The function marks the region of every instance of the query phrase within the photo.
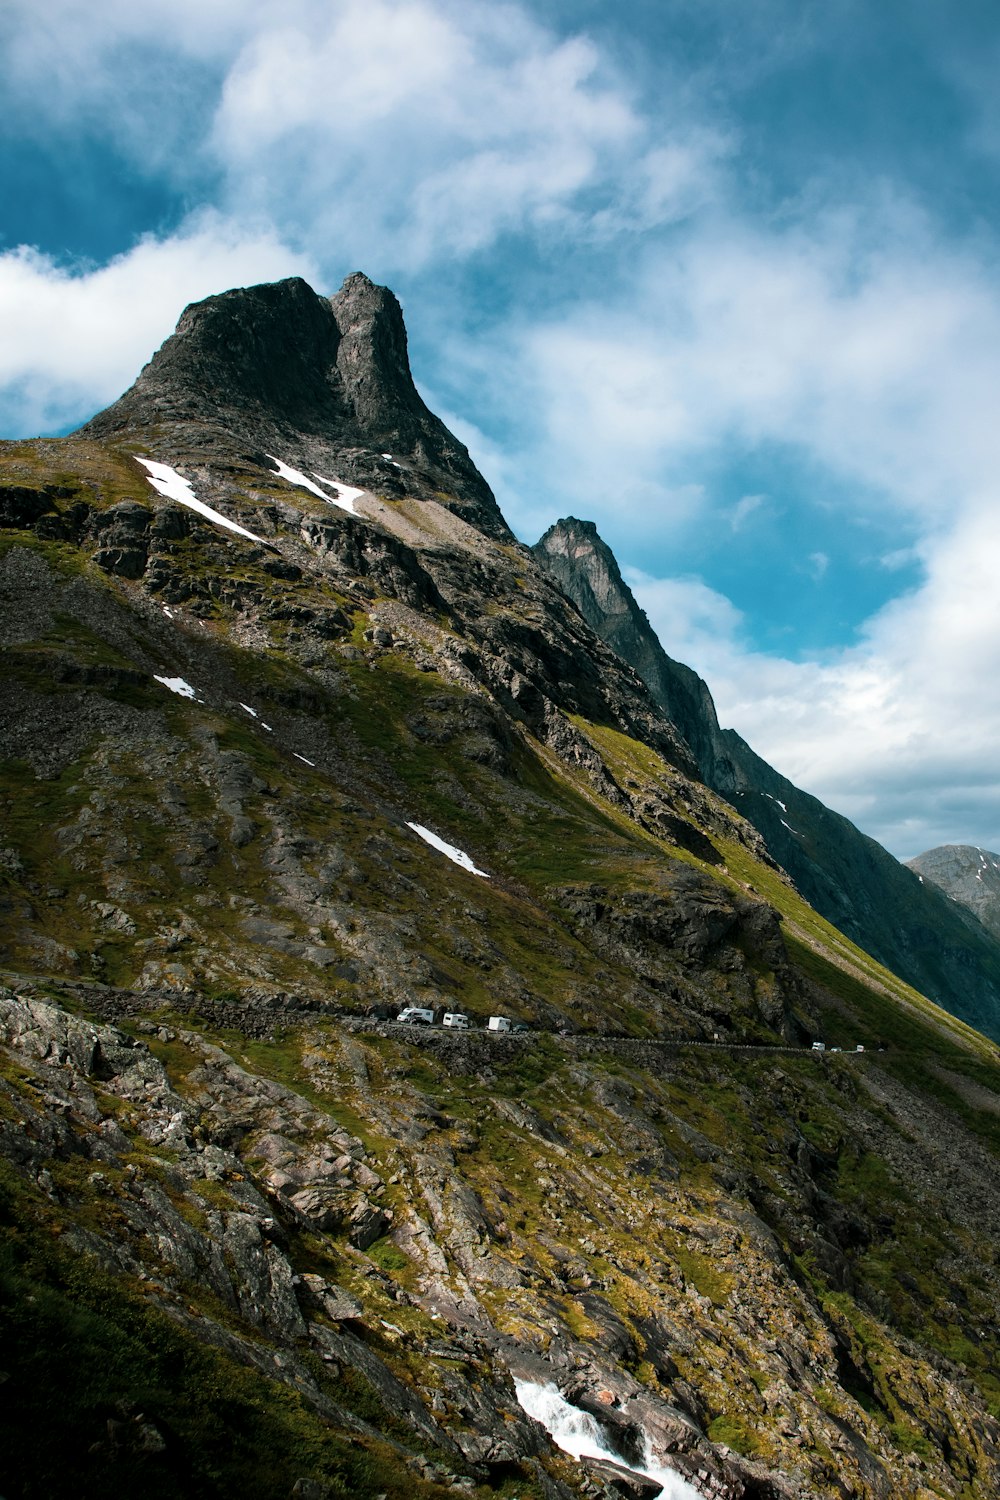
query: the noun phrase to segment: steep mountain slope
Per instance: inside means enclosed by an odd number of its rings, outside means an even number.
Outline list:
[[[947,845],[930,850],[907,862],[907,866],[926,881],[930,881],[947,895],[969,909],[981,924],[996,937],[1000,938],[1000,855],[973,846]]]
[[[357,321],[352,363],[375,383],[350,399],[341,308],[292,283],[214,298],[194,309],[123,401],[72,437],[0,447],[0,639],[4,648],[0,1045],[0,1489],[12,1495],[481,1496],[544,1500],[657,1492],[635,1469],[664,1463],[704,1497],[992,1497],[1000,1483],[998,1049],[888,973],[805,904],[742,816],[697,779],[693,750],[635,672],[604,644],[497,516],[449,435],[401,440],[413,415],[404,338],[382,359],[378,318]],[[621,1465],[571,1463],[520,1406],[514,1381],[551,1382],[596,1421]],[[387,1021],[402,1003],[464,1011],[479,1026],[463,1034]],[[482,1029],[499,1012],[530,1029],[503,1036]],[[391,309],[388,293],[364,283],[362,300]],[[813,1053],[813,1038],[865,1052]]]
[[[876,842],[770,767],[733,730],[721,730],[708,687],[692,670],[667,656],[593,524],[569,518],[554,525],[534,548],[536,556],[598,634],[634,667],[692,750],[702,779],[736,808],[760,832],[772,856],[786,870],[807,900],[860,946],[941,1005],[993,1037],[1000,1038],[1000,954],[995,931],[983,930],[981,912],[973,906],[976,922],[942,897],[930,870],[931,885],[922,884]]]

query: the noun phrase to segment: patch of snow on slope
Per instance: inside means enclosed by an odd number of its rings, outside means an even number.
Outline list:
[[[364,493],[362,489],[351,487],[333,479],[325,478],[318,475],[314,476],[322,483],[335,491],[334,495],[325,497],[328,503],[335,504],[354,514],[354,501]]]
[[[194,494],[189,483],[170,466],[136,456],[136,460],[146,468],[148,481],[160,494],[190,508],[215,524],[254,541],[267,545],[264,539],[229,519],[201,501]]]
[[[311,767],[315,767],[315,763],[297,752],[293,752],[293,755],[301,761]]]
[[[270,726],[265,723],[251,706],[240,702],[239,705],[244,711],[258,721],[261,727],[269,732],[273,732]]]
[[[197,701],[196,690],[181,677],[173,678],[154,674],[154,679],[162,684],[175,694],[191,700]]]
[[[568,1403],[553,1383],[540,1384],[515,1378],[515,1388],[518,1400],[523,1409],[546,1429],[556,1444],[575,1459],[586,1457],[605,1460],[661,1483],[660,1500],[700,1500],[699,1492],[673,1470],[664,1467],[656,1462],[648,1436],[644,1434],[644,1456],[641,1466],[626,1460],[609,1446],[605,1435],[595,1418]]]
[[[467,854],[443,840],[428,829],[413,822],[407,822],[407,826],[429,845],[469,872],[484,878],[490,878],[487,872],[478,869],[472,860]]]
[[[266,455],[277,467],[276,471],[279,476],[300,487],[304,488],[329,504],[338,506],[354,514],[354,501],[364,493],[362,489],[355,488],[342,484],[338,481],[315,475],[315,479],[336,493],[332,495],[321,489],[306,475],[288,465],[273,455]]]
[[[306,489],[325,501],[329,503],[330,497],[302,472],[291,467],[273,455],[265,454],[277,467],[276,472],[281,477],[298,486]]]

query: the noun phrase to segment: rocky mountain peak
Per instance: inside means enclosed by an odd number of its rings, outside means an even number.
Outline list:
[[[464,447],[425,405],[412,379],[402,310],[392,291],[355,272],[332,299],[321,297],[301,277],[228,291],[187,306],[175,330],[120,399],[85,424],[79,435],[99,439],[134,439],[150,454],[171,461],[247,458],[271,452],[294,464],[316,469],[390,498],[437,498],[491,536],[510,536],[489,487]]]
[[[548,573],[557,580],[592,625],[596,609],[602,619],[609,615],[638,615],[645,619],[624,581],[613,553],[598,533],[595,523],[568,517],[555,522],[533,548]]]
[[[186,307],[172,336],[161,346],[127,393],[84,426],[82,433],[99,438],[145,430],[162,424],[235,423],[236,431],[265,416],[309,433],[347,416],[336,373],[336,357],[341,335],[330,305],[299,278],[231,290]]]
[[[944,845],[929,850],[907,862],[909,868],[923,880],[929,881],[958,903],[972,911],[982,925],[995,936],[1000,937],[1000,855],[976,846]]]
[[[340,336],[337,358],[338,373],[359,426],[365,431],[396,433],[405,417],[418,424],[430,415],[414,385],[409,363],[407,337],[401,307],[395,295],[360,272],[351,274],[330,302]]]
[[[645,680],[656,702],[664,709],[703,770],[711,756],[711,738],[719,732],[710,692],[693,670],[669,657],[663,650],[648,619],[623,578],[615,556],[599,534],[594,523],[569,517],[557,521],[532,548],[539,563],[576,605],[589,625]]]

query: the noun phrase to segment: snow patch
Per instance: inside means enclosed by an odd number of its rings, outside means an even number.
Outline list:
[[[215,524],[254,541],[267,545],[264,539],[229,519],[216,510],[199,500],[194,494],[190,483],[168,465],[135,456],[137,461],[146,468],[148,481],[160,494],[193,510]]]
[[[354,501],[364,493],[363,489],[347,486],[336,480],[325,478],[317,474],[316,478],[335,492],[333,496],[325,496],[328,503],[337,505],[351,513],[355,514]]]
[[[270,726],[266,724],[252,707],[240,701],[239,705],[246,713],[255,719],[259,723],[261,727],[269,732],[273,732]]]
[[[296,470],[273,455],[265,454],[277,466],[276,473],[288,481],[311,492],[328,504],[336,505],[354,514],[354,501],[363,494],[363,490],[345,485],[338,481],[315,475],[315,480],[334,491],[333,495],[319,488],[319,484],[300,471]]]
[[[288,465],[273,455],[265,454],[277,467],[275,472],[281,477],[298,486],[306,489],[325,501],[329,502],[329,496],[304,474]]]
[[[177,695],[198,702],[196,690],[181,677],[168,677],[154,674],[154,680],[159,682]]]
[[[700,1500],[700,1493],[673,1470],[664,1467],[656,1462],[648,1436],[644,1435],[645,1452],[641,1467],[625,1460],[609,1446],[605,1435],[596,1419],[567,1402],[554,1383],[539,1384],[515,1378],[515,1389],[518,1401],[526,1413],[544,1426],[556,1444],[577,1460],[586,1457],[605,1460],[643,1475],[661,1484],[660,1500]]]
[[[484,878],[490,878],[488,874],[476,867],[470,856],[445,841],[426,828],[413,822],[407,822],[407,826],[429,845],[469,872]]]
[[[294,756],[307,765],[311,767],[315,767],[315,763],[296,752],[292,752]]]

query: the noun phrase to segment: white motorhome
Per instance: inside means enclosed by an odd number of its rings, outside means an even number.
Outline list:
[[[510,1019],[504,1016],[490,1016],[487,1025],[487,1029],[492,1032],[499,1033],[510,1032],[512,1024]]]
[[[819,1052],[824,1052],[826,1049],[825,1043],[821,1041],[814,1041],[812,1044],[812,1050]]]
[[[464,1030],[468,1030],[470,1026],[470,1021],[468,1016],[463,1013],[446,1012],[443,1017],[442,1024],[445,1028]]]
[[[434,1013],[432,1009],[416,1007],[406,1007],[397,1018],[399,1023],[415,1025],[434,1025]]]

